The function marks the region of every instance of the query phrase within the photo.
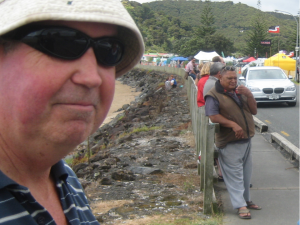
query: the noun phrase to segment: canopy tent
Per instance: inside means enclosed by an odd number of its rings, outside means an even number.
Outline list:
[[[215,52],[207,52],[201,51],[196,55],[193,57],[197,59],[200,61],[212,61],[212,58],[216,56],[220,56],[219,54],[214,51]]]
[[[242,61],[244,62],[251,62],[257,60],[253,57],[251,57],[245,60]]]
[[[175,57],[170,60],[174,61],[172,60],[178,61],[176,60],[183,61],[187,61],[188,59],[189,58],[181,57]]]
[[[239,57],[238,62],[244,62],[244,60],[246,60],[251,57],[247,56],[244,56],[246,57],[240,58]]]
[[[292,59],[283,53],[279,53],[269,58],[264,61],[264,66],[275,66],[279,67],[284,70],[291,71],[295,71],[296,64],[296,60]]]
[[[232,56],[227,56],[229,57],[223,58],[225,62],[232,62],[237,59]]]
[[[171,60],[176,57],[174,56],[170,57],[169,57],[166,62],[166,64],[170,64]]]

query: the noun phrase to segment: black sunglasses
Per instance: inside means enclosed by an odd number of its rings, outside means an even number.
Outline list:
[[[234,71],[237,69],[233,66],[225,66],[221,68],[223,69],[221,70],[228,71]]]
[[[105,66],[115,66],[120,63],[124,54],[124,49],[121,41],[113,37],[92,38],[82,32],[72,28],[66,27],[40,26],[28,25],[19,28],[2,36],[3,39],[14,40],[20,41],[48,55],[61,59],[72,60],[80,58],[90,47],[92,47],[98,63]]]

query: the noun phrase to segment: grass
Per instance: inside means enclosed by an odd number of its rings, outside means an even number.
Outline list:
[[[89,154],[87,151],[84,156],[81,156],[75,155],[71,158],[69,158],[65,159],[65,162],[70,166],[74,166],[78,164],[88,162],[90,157],[91,159],[95,154],[89,156]]]
[[[182,218],[185,216],[181,216],[181,218],[174,218],[170,219],[165,217],[158,218],[154,221],[148,224],[149,225],[221,225],[222,223],[222,219],[221,215],[216,215],[207,219],[204,219],[199,216],[196,216],[196,215],[192,217],[191,216],[187,216],[187,218]]]
[[[122,120],[124,117],[124,115],[123,115],[119,117],[118,120]]]
[[[72,165],[73,163],[73,158],[68,158],[64,160],[68,165]]]
[[[114,224],[117,225],[127,224],[128,225],[221,225],[222,223],[222,215],[218,214],[211,217],[203,218],[200,216],[196,214],[186,216],[185,214],[178,215],[172,214],[167,214],[163,215],[155,215],[147,216],[143,218],[137,218],[131,219],[124,221],[115,222]]]
[[[144,127],[135,128],[130,132],[126,132],[122,134],[120,134],[119,138],[129,135],[133,134],[134,133],[145,132],[153,130],[157,130],[163,128],[160,126],[156,126],[152,127],[142,126]]]

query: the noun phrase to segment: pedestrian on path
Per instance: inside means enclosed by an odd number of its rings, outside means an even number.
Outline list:
[[[210,90],[205,96],[206,101],[205,106],[206,115],[210,118],[212,122],[220,124],[220,132],[216,134],[215,143],[219,151],[219,161],[226,186],[229,193],[233,208],[238,209],[238,214],[241,219],[250,219],[251,215],[249,209],[253,209],[258,210],[262,208],[252,202],[250,196],[250,186],[252,171],[251,140],[255,133],[255,127],[253,117],[257,112],[257,104],[251,92],[247,87],[243,86],[236,87],[237,83],[237,75],[234,67],[228,67],[224,66],[221,71],[221,79],[215,82],[215,87]]]

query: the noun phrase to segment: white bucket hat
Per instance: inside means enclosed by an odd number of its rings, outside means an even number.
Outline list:
[[[0,36],[10,31],[27,24],[34,22],[49,20],[79,21],[88,22],[95,22],[112,24],[118,26],[118,38],[123,42],[125,47],[123,60],[116,67],[116,76],[118,77],[124,74],[133,68],[140,60],[144,51],[144,45],[142,36],[135,23],[127,11],[119,0],[0,0],[0,13],[1,17],[0,22]]]

